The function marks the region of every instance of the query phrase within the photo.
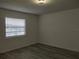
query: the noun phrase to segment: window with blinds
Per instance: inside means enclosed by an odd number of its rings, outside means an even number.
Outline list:
[[[5,20],[6,32],[6,37],[17,36],[21,35],[25,35],[25,19],[19,19],[6,17]]]

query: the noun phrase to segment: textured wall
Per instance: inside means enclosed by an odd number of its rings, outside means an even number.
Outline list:
[[[0,53],[3,52],[4,52],[18,48],[20,48],[26,46],[30,44],[32,44],[36,43],[37,35],[37,28],[38,16],[36,15],[29,14],[25,14],[17,12],[10,11],[6,10],[0,9]],[[7,38],[5,36],[5,19],[6,15],[8,17],[21,18],[25,18],[26,20],[26,35],[22,36],[13,37]]]
[[[72,50],[79,51],[79,9],[74,9],[72,10],[65,11],[54,13],[52,13],[40,16],[41,17],[39,21],[39,30],[40,36],[39,34],[40,39],[39,42],[50,45],[55,46],[62,48],[68,49]]]

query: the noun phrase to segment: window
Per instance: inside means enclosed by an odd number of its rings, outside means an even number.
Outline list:
[[[6,37],[14,36],[25,35],[25,19],[19,19],[6,17],[5,20],[6,32],[5,36],[6,34]]]

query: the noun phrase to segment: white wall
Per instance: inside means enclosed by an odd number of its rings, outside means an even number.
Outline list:
[[[58,47],[72,50],[77,51],[79,51],[79,9],[72,9],[74,10],[70,10],[54,13],[52,13],[40,16],[39,25],[39,34],[40,32],[39,39],[40,39],[39,42],[53,46],[54,46]]]
[[[27,46],[31,44],[32,44],[36,43],[37,35],[37,28],[38,16],[36,15],[29,14],[25,14],[17,12],[10,11],[6,10],[0,9],[0,53],[8,51],[19,48]],[[8,38],[5,37],[5,18],[6,16],[10,17],[19,18],[23,18],[24,19],[25,17],[26,21],[26,31],[27,29],[26,33],[27,32],[25,36],[21,36]]]

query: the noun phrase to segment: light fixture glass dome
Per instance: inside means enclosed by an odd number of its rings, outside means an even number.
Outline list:
[[[32,0],[33,2],[39,5],[43,5],[49,3],[49,0]]]
[[[38,0],[38,4],[46,4],[46,0]]]

